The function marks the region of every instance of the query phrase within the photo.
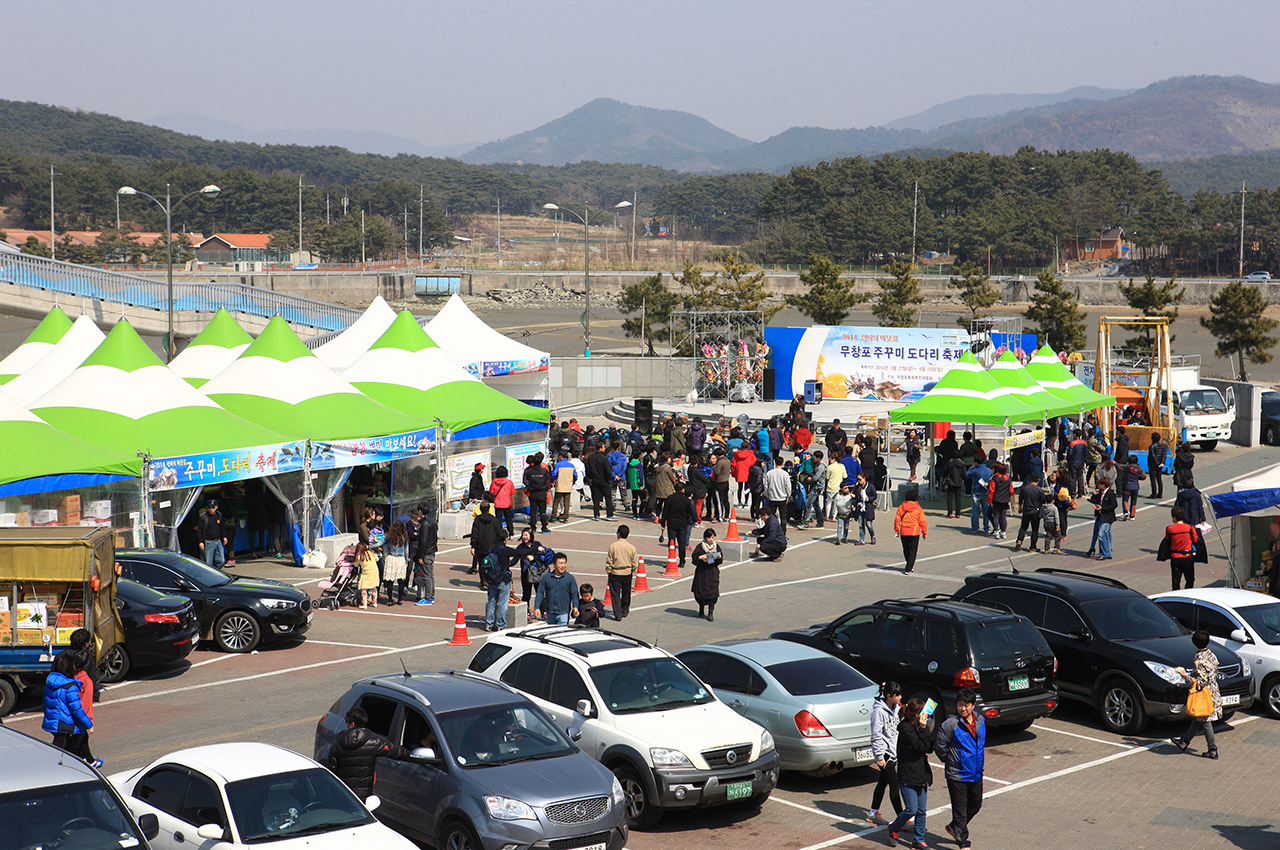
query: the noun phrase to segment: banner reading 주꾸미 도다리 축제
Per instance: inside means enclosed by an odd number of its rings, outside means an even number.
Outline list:
[[[818,326],[807,328],[765,328],[765,340],[771,346],[775,377],[775,399],[788,399],[803,392],[805,380],[821,380],[824,398],[834,399],[899,401],[914,393],[923,393],[951,369],[970,345],[970,334],[963,329],[932,328],[831,327]]]

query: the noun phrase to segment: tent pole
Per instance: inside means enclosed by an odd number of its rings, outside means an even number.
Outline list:
[[[142,459],[141,474],[140,482],[143,517],[142,527],[145,539],[141,541],[135,541],[141,548],[150,548],[154,546],[154,517],[151,504],[150,479],[150,455],[144,452],[138,452],[138,456]]]
[[[936,432],[932,427],[930,430],[930,453],[928,467],[928,473],[929,477],[928,484],[929,488],[928,491],[930,500],[934,499],[934,477],[936,457]]]
[[[303,471],[304,475],[302,495],[303,507],[303,521],[300,536],[304,552],[310,551],[310,513],[312,493],[311,484],[311,445],[309,440],[305,449]]]

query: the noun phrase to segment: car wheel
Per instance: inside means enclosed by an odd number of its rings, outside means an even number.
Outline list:
[[[16,699],[17,695],[15,687],[8,678],[0,677],[0,717],[6,716],[13,711],[16,704]]]
[[[261,634],[259,623],[253,615],[245,611],[238,610],[225,613],[217,621],[214,628],[214,640],[222,651],[236,653],[246,653],[256,648],[260,640]]]
[[[662,816],[662,811],[649,804],[647,799],[645,785],[636,770],[628,765],[618,765],[613,771],[623,789],[628,826],[632,829],[646,829],[656,825]]]
[[[114,684],[124,679],[131,667],[131,661],[123,644],[115,644],[107,651],[99,665],[99,681],[104,684]]]
[[[1141,731],[1147,724],[1147,719],[1140,695],[1130,683],[1115,678],[1104,685],[1099,710],[1104,726],[1109,730],[1118,734],[1130,735]]]
[[[1264,681],[1260,693],[1266,708],[1273,718],[1280,719],[1280,674],[1273,674]]]
[[[1218,443],[1218,440],[1204,440],[1199,443],[1201,450],[1206,452],[1215,450]]]
[[[1277,445],[1277,431],[1275,426],[1268,425],[1263,428],[1261,436],[1261,441],[1264,445],[1273,446]]]
[[[453,820],[448,823],[443,832],[443,840],[440,846],[442,850],[483,850],[483,846],[471,825],[461,820]]]

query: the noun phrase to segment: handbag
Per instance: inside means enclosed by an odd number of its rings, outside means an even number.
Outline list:
[[[1196,718],[1206,718],[1214,714],[1214,703],[1211,691],[1203,685],[1197,683],[1192,686],[1186,702],[1186,712],[1189,717]]]
[[[1169,539],[1166,537],[1161,541],[1157,555],[1157,561],[1162,562],[1169,561],[1171,557],[1171,545]]]

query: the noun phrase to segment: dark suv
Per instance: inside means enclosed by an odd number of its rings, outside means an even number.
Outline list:
[[[902,685],[904,700],[916,696],[936,699],[944,711],[954,707],[955,694],[961,687],[971,687],[979,693],[978,709],[992,728],[1027,729],[1035,719],[1049,715],[1058,705],[1055,683],[1056,661],[1048,645],[1031,623],[1002,605],[983,602],[960,602],[936,596],[918,600],[884,600],[852,610],[829,624],[796,631],[774,633],[771,637],[810,645],[843,659],[875,682],[896,681]]]
[[[967,577],[964,585],[954,596],[958,599],[1004,604],[1037,625],[1059,661],[1058,685],[1063,695],[1095,706],[1105,727],[1118,734],[1138,734],[1150,720],[1182,718],[1189,687],[1174,667],[1192,668],[1196,651],[1186,630],[1146,596],[1109,577],[1046,567],[1031,573],[986,573]],[[1252,703],[1251,675],[1243,670],[1240,658],[1224,646],[1209,644],[1219,661],[1219,685],[1222,695],[1240,695],[1239,709]]]

